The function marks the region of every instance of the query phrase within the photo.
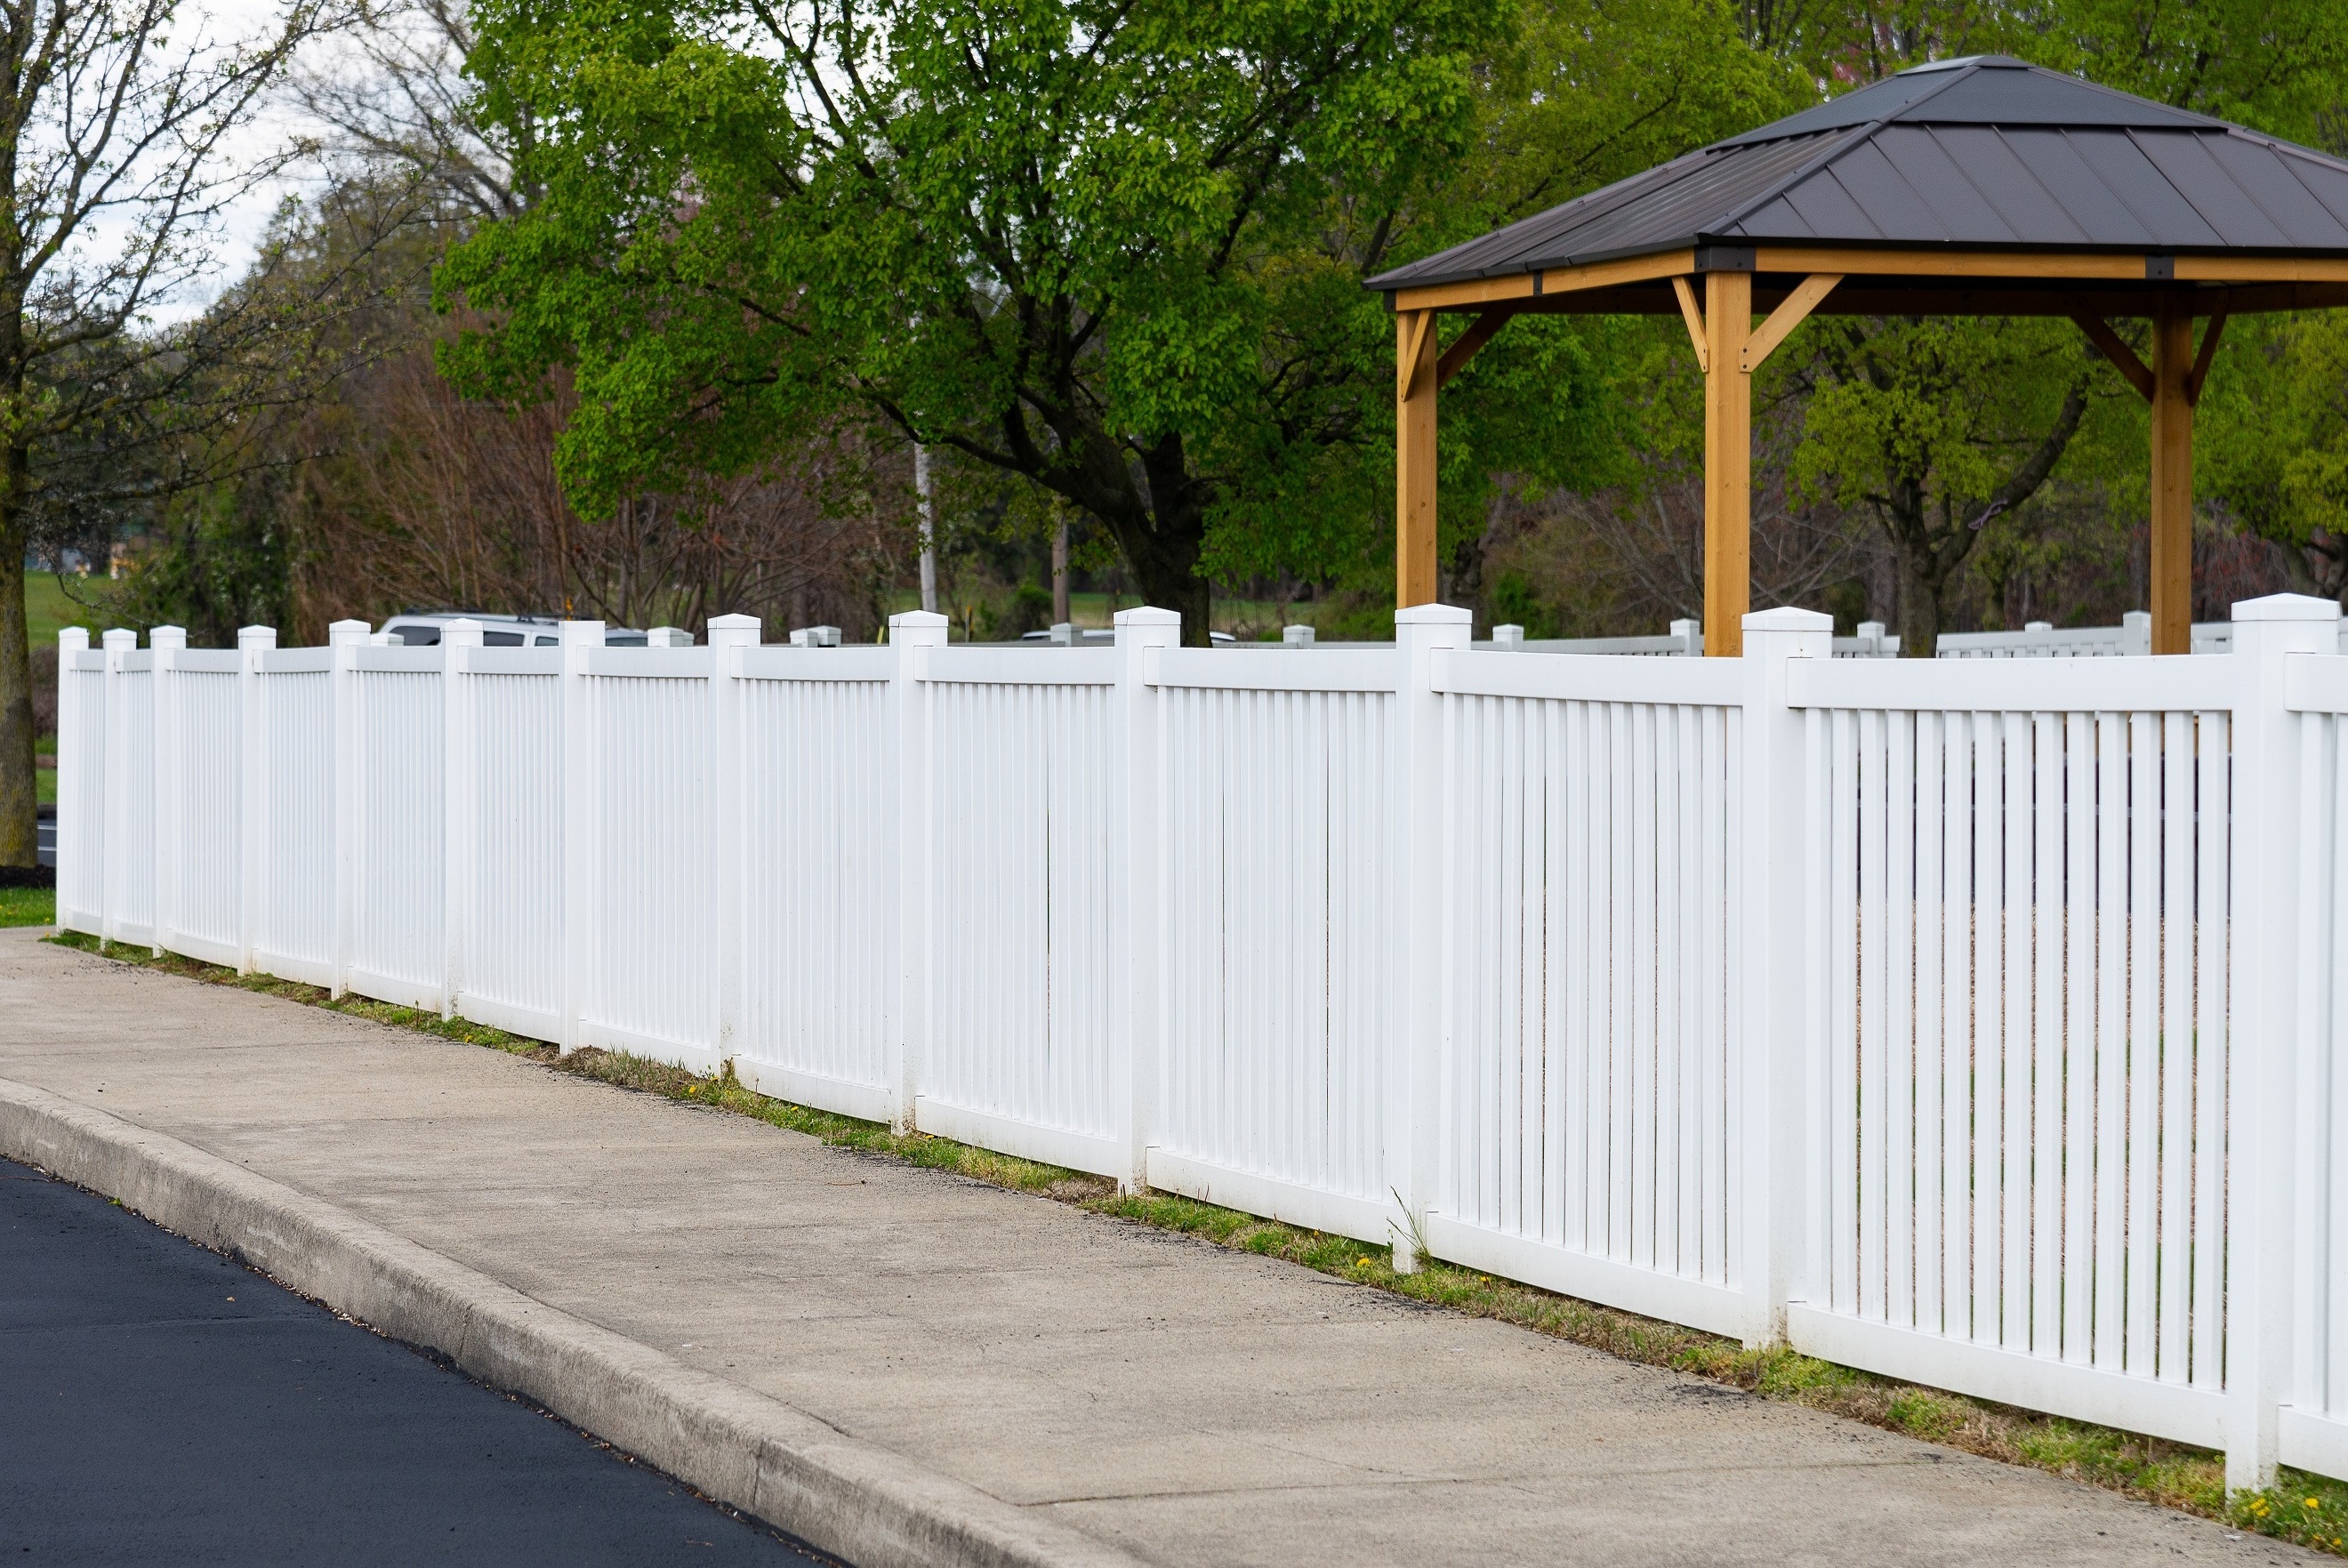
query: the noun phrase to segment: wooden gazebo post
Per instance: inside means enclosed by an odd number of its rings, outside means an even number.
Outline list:
[[[2070,316],[2152,406],[2150,603],[2155,653],[2190,652],[2193,411],[2228,314],[2348,305],[2348,161],[1998,56],[1925,65],[1370,280],[1388,295],[1397,318],[1397,603],[1426,603],[1437,597],[1436,392],[1515,314],[1684,314],[1706,384],[1704,634],[1707,654],[1735,655],[1750,596],[1750,375],[1813,309],[1868,315]],[[2153,322],[2149,367],[2108,323],[2131,316]],[[1438,353],[1436,315],[1472,312],[1468,328]],[[2194,317],[2210,322],[2195,344]]]

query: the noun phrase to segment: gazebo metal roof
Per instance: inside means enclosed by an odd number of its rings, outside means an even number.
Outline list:
[[[1729,139],[1372,280],[1371,287],[1399,291],[1534,274],[1679,250],[1771,245],[2028,253],[2147,256],[2146,282],[2168,281],[2171,258],[2252,253],[2348,258],[2348,163],[2274,138],[2081,81],[2005,57],[1989,56],[1922,66],[1744,135]],[[1643,309],[1673,310],[1670,292],[1655,282]],[[1855,289],[1831,307],[1847,311],[1870,304]],[[1626,301],[1591,301],[1584,307],[1625,308]],[[2235,307],[2302,302],[2281,296]]]
[[[1750,377],[1809,314],[2069,316],[2152,406],[2151,592],[2155,651],[2183,654],[2189,648],[2192,411],[2229,314],[2348,304],[2348,163],[2230,124],[2095,86],[2003,56],[1926,65],[1675,160],[1369,281],[1395,310],[1397,335],[1397,600],[1403,606],[1430,602],[1437,587],[1436,428],[1437,390],[1517,314],[1682,314],[1706,387],[1706,651],[1735,654],[1749,598]],[[2151,365],[2110,324],[2115,315],[2153,319]],[[1473,313],[1475,321],[1443,343],[1436,324],[1444,313]]]

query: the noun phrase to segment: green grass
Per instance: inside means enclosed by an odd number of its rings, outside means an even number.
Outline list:
[[[32,646],[54,645],[58,629],[70,625],[81,625],[89,630],[93,647],[98,644],[102,616],[70,599],[54,573],[42,571],[28,571],[26,581],[28,641]],[[105,585],[94,583],[77,585],[85,598],[98,598]]]
[[[1781,1346],[1750,1351],[1733,1341],[1435,1261],[1411,1275],[1395,1273],[1390,1248],[1282,1223],[1171,1193],[1120,1194],[1107,1179],[764,1097],[741,1085],[729,1065],[715,1078],[638,1057],[588,1047],[563,1057],[552,1045],[461,1020],[350,996],[333,1001],[323,989],[137,949],[113,948],[107,955],[211,984],[229,985],[510,1053],[602,1083],[728,1111],[844,1146],[1066,1202],[1094,1212],[1303,1266],[1440,1308],[1507,1322],[1643,1364],[1668,1368],[1999,1460],[2044,1470],[2338,1555],[2348,1555],[2348,1484],[2286,1470],[2276,1490],[2226,1498],[2221,1456],[2166,1440],[2034,1414],[1831,1364]],[[67,933],[49,940],[86,952],[100,951],[97,939]]]
[[[55,924],[55,890],[47,888],[0,887],[0,927],[42,926]]]
[[[43,804],[55,804],[57,800],[57,773],[54,768],[36,769],[36,802]]]

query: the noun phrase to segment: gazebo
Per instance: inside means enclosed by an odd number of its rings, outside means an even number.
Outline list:
[[[2152,407],[2150,513],[2152,645],[2156,654],[2189,652],[2193,407],[2229,315],[2348,304],[2348,163],[2223,122],[1994,55],[1930,64],[1673,161],[1370,281],[1386,294],[1397,323],[1397,603],[1407,606],[1437,598],[1437,412],[1438,389],[1515,315],[1536,312],[1684,315],[1705,382],[1705,651],[1735,656],[1749,600],[1750,376],[1809,314],[2070,316]],[[2109,323],[2137,316],[2152,320],[2152,364],[2147,367]],[[1437,316],[1451,312],[1474,317],[1447,347],[1439,347]]]

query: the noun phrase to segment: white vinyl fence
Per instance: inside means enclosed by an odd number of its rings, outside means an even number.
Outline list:
[[[1402,611],[1394,646],[1182,648],[1170,614],[1122,613],[1115,647],[947,647],[942,617],[899,615],[883,647],[759,646],[754,621],[720,617],[706,646],[603,647],[600,624],[566,624],[560,648],[488,648],[461,623],[436,647],[379,646],[345,622],[328,648],[281,650],[257,627],[232,651],[188,650],[182,633],[63,634],[59,920],[73,929],[466,1016],[538,1037],[735,1072],[763,1092],[1240,1207],[1669,1319],[2028,1408],[2225,1449],[2235,1484],[2269,1481],[2279,1460],[2348,1478],[2348,666],[2334,604],[2285,596],[2237,606],[2225,657],[2033,662],[1838,657],[1826,616],[1786,609],[1750,615],[1741,660],[1471,649],[1465,611]]]

